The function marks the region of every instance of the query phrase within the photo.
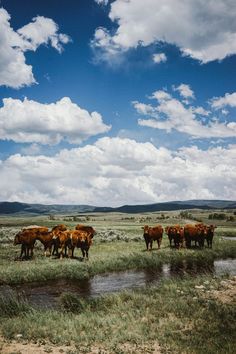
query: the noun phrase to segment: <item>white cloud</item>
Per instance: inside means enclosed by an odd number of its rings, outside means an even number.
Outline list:
[[[105,5],[106,6],[108,4],[109,0],[95,0],[96,3],[100,5]]]
[[[166,62],[167,60],[167,55],[166,57],[165,53],[157,53],[153,55],[153,61],[158,64],[162,62]]]
[[[137,112],[149,116],[149,119],[138,119],[138,125],[165,130],[169,132],[174,129],[182,133],[188,134],[195,138],[209,138],[213,137],[218,138],[227,138],[236,136],[236,123],[233,121],[225,122],[221,123],[211,112],[206,110],[202,107],[188,107],[188,102],[182,102],[175,98],[165,91],[161,90],[154,92],[150,98],[155,98],[158,102],[157,106],[148,105],[135,101],[134,106],[136,108]],[[188,85],[180,85],[177,89],[173,87],[174,91],[178,90],[182,96],[189,98],[190,97],[194,98],[194,94]],[[209,117],[207,123],[203,123],[208,115]]]
[[[22,156],[18,154],[11,156],[6,161],[0,161],[0,175],[1,185],[0,200],[17,200],[26,202],[49,203],[68,203],[118,206],[124,204],[150,203],[171,200],[196,199],[236,199],[235,185],[236,181],[235,165],[236,161],[236,145],[225,148],[216,147],[205,151],[201,150],[196,147],[183,148],[176,152],[161,148],[157,149],[150,143],[138,143],[134,140],[117,138],[110,138],[106,137],[98,140],[95,144],[69,150],[63,150],[53,157],[42,156]]]
[[[222,108],[226,106],[233,107],[231,108],[236,107],[236,92],[232,93],[233,94],[226,93],[224,97],[213,98],[211,101],[211,105],[213,108],[218,109]]]
[[[160,102],[165,101],[171,99],[171,95],[165,91],[163,90],[160,90],[153,92],[152,96],[149,97],[152,99],[156,99]]]
[[[133,104],[133,105],[139,114],[145,114],[143,115],[153,114],[155,113],[155,109],[149,104],[139,103],[141,102],[135,101],[131,103]]]
[[[3,106],[0,110],[0,139],[8,140],[10,139],[16,142],[32,142],[42,144],[56,144],[63,140],[67,140],[68,142],[78,144],[90,137],[102,133],[107,132],[110,128],[110,126],[105,125],[100,114],[96,112],[90,113],[71,101],[69,97],[65,97],[54,103],[44,104],[31,100],[25,99],[22,101],[18,99],[7,98],[3,99]]]
[[[92,46],[104,49],[103,54],[107,51],[107,61],[114,59],[112,48],[116,51],[123,52],[139,46],[147,46],[154,43],[161,42],[166,42],[178,46],[184,55],[187,55],[204,63],[216,60],[221,60],[228,56],[236,53],[236,5],[234,0],[219,0],[215,1],[193,0],[184,1],[178,0],[145,0],[145,7],[143,0],[116,0],[111,3],[109,16],[110,20],[117,24],[117,29],[111,33],[104,29],[106,36],[106,41],[96,36],[97,31]]]
[[[37,143],[33,143],[28,146],[24,146],[26,147],[21,148],[21,153],[24,155],[39,155],[40,153],[40,149],[41,151],[40,145],[36,144]]]
[[[58,25],[51,19],[40,16],[33,18],[32,22],[14,32],[10,25],[10,16],[6,10],[0,7],[0,86],[3,85],[15,88],[19,88],[26,85],[30,85],[36,82],[35,78],[34,78],[31,65],[26,64],[25,52],[30,50],[34,51],[42,44],[46,45],[49,44],[61,53],[64,44],[68,43],[70,39],[67,35],[58,33]]]
[[[185,84],[181,84],[177,87],[173,87],[175,91],[178,91],[182,97],[187,98],[194,98],[194,92],[192,90],[189,85]]]
[[[63,49],[63,45],[68,43],[70,40],[67,35],[58,33],[58,26],[52,19],[41,16],[36,16],[38,17],[33,18],[31,23],[28,24],[17,30],[17,32],[21,37],[23,39],[21,48],[23,51],[30,50],[35,51],[40,45],[45,44],[49,44],[61,53]]]

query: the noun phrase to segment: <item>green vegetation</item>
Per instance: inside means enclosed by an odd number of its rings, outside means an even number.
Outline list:
[[[184,249],[179,251],[169,248],[166,236],[161,249],[158,251],[156,245],[151,253],[145,250],[145,245],[143,239],[139,242],[132,241],[128,242],[123,241],[109,242],[94,242],[90,250],[90,260],[82,262],[80,259],[65,259],[61,260],[47,257],[46,260],[43,254],[41,245],[39,244],[35,251],[35,259],[28,261],[14,261],[15,257],[19,254],[19,247],[10,245],[1,248],[0,269],[0,284],[13,284],[37,281],[43,281],[62,278],[75,279],[85,279],[100,273],[130,269],[157,268],[166,263],[171,263],[183,261],[193,261],[199,264],[203,264],[212,263],[214,259],[236,257],[236,243],[231,241],[223,240],[216,238],[213,249],[206,249],[202,250],[196,249]],[[81,256],[80,249],[75,254]]]
[[[209,275],[190,279],[164,280],[159,287],[144,288],[133,291],[124,291],[120,293],[93,299],[85,300],[76,299],[74,295],[66,294],[61,300],[61,310],[36,310],[29,307],[27,313],[23,308],[22,313],[10,314],[3,313],[4,319],[0,325],[1,331],[6,338],[13,339],[20,333],[23,341],[40,341],[44,340],[58,345],[68,343],[74,343],[77,350],[72,353],[88,353],[95,347],[102,353],[149,353],[159,343],[163,353],[234,353],[236,342],[235,335],[236,331],[235,324],[236,308],[231,304],[222,303],[210,295],[212,291],[221,287],[220,283],[221,279],[213,278]]]
[[[103,296],[98,298],[82,299],[74,294],[65,293],[60,296],[58,310],[40,310],[32,307],[23,299],[11,292],[8,297],[0,296],[0,317],[4,319],[0,324],[1,335],[10,340],[17,339],[26,342],[43,342],[56,345],[73,344],[73,349],[70,353],[89,353],[96,348],[94,352],[106,354],[139,353],[151,353],[160,346],[163,353],[234,353],[236,342],[235,335],[235,303],[223,303],[211,296],[212,292],[220,288],[222,278],[198,274],[192,278],[188,277],[162,280],[160,285]],[[194,262],[207,270],[215,259],[236,258],[236,242],[224,239],[225,236],[236,236],[235,222],[230,223],[225,220],[216,220],[217,227],[212,249],[184,249],[180,250],[170,249],[167,235],[164,235],[161,250],[157,250],[156,243],[152,252],[146,252],[141,227],[145,224],[153,225],[161,223],[164,227],[171,224],[182,224],[192,222],[188,218],[184,219],[180,217],[179,212],[159,212],[145,214],[97,213],[80,215],[80,220],[94,227],[97,231],[91,248],[89,261],[80,261],[80,250],[76,251],[76,259],[56,259],[43,256],[43,247],[39,242],[36,246],[34,259],[29,261],[16,260],[21,248],[12,244],[14,236],[22,227],[29,225],[43,225],[51,227],[64,221],[72,229],[78,222],[78,218],[64,215],[58,216],[52,221],[47,215],[33,218],[0,217],[0,284],[17,284],[65,278],[73,280],[78,279],[87,279],[97,274],[128,269],[158,269],[167,263],[175,265]],[[209,211],[191,211],[191,215],[196,219],[200,219],[206,223],[214,223],[209,218]]]

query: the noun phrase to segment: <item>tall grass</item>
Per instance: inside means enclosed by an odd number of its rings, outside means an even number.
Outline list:
[[[236,342],[235,334],[236,330],[235,325],[236,307],[230,304],[225,305],[208,296],[208,291],[219,287],[221,279],[210,276],[201,277],[170,280],[163,281],[159,287],[148,287],[133,291],[124,291],[120,293],[82,301],[71,294],[63,295],[61,302],[63,311],[41,311],[37,310],[21,313],[17,313],[13,318],[11,314],[0,324],[1,331],[6,338],[14,338],[17,333],[21,333],[24,340],[34,340],[45,339],[57,344],[75,343],[79,353],[84,353],[95,346],[109,353],[128,353],[124,349],[124,345],[128,343],[135,353],[148,353],[154,347],[155,343],[159,343],[163,353],[223,353],[234,353]],[[204,285],[204,290],[198,290],[195,286]]]

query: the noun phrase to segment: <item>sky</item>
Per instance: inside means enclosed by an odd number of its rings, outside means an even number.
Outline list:
[[[178,200],[203,199],[219,199],[236,200],[236,9],[235,0],[145,0],[145,7],[142,0],[23,0],[0,0],[0,201],[16,201],[30,203],[59,204],[85,204],[101,206],[120,206],[126,204],[144,204]]]

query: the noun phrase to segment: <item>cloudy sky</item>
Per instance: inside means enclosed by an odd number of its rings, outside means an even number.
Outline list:
[[[202,199],[221,199],[236,200],[236,20],[236,0],[145,0],[145,7],[143,0],[53,0],[47,1],[33,0],[0,0],[0,201],[17,201],[33,203],[86,204],[105,206],[151,203],[175,200]]]

